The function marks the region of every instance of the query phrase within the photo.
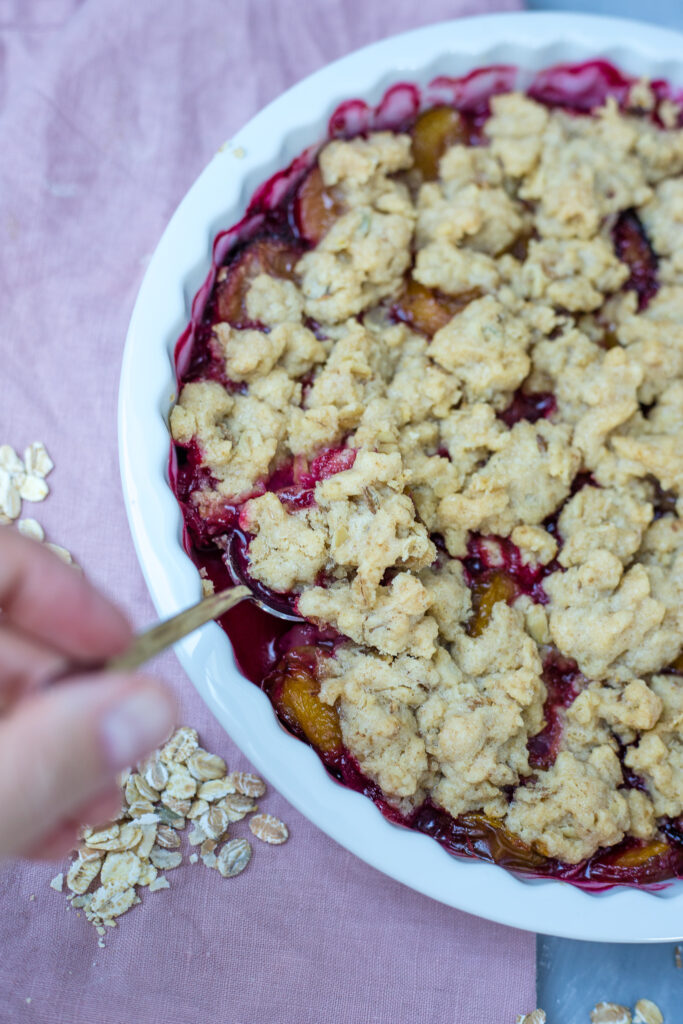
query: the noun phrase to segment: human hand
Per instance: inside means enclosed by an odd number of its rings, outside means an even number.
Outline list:
[[[120,810],[121,797],[114,775],[163,741],[174,724],[174,701],[158,682],[139,674],[95,672],[66,678],[48,689],[43,684],[74,661],[92,662],[122,652],[131,640],[131,630],[121,613],[80,574],[44,548],[7,527],[0,527],[0,805],[4,809],[0,829],[0,857],[20,854],[50,859],[65,855],[74,845],[79,825],[104,822]]]

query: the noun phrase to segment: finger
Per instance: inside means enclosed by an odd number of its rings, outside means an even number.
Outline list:
[[[97,591],[83,575],[64,563],[44,546],[28,539],[7,527],[0,527],[0,606],[3,616],[28,633],[70,655],[84,659],[105,657],[123,650],[130,641],[131,630],[121,612]]]
[[[16,706],[13,712],[0,722],[0,804],[3,808],[3,828],[0,837],[0,855],[17,854],[34,848],[39,838],[75,816],[79,808],[108,788],[115,773],[139,759],[165,739],[172,727],[175,710],[173,698],[155,681],[144,677],[119,674],[86,675],[77,681],[66,681],[58,687],[30,695]]]
[[[0,714],[16,699],[21,691],[38,687],[52,677],[63,670],[65,666],[65,656],[39,640],[31,638],[0,620]]]
[[[52,832],[40,838],[36,844],[25,851],[25,855],[32,859],[52,861],[66,857],[79,846],[79,836],[82,828],[85,824],[93,826],[103,825],[120,817],[122,800],[120,788],[116,786],[87,802],[75,812],[72,818],[65,819],[62,823],[58,824]]]

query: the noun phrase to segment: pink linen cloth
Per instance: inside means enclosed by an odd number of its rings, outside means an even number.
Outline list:
[[[92,578],[122,603],[138,627],[155,617],[134,554],[123,508],[117,462],[115,407],[123,340],[145,264],[177,202],[221,143],[259,108],[295,81],[337,56],[382,36],[454,15],[518,7],[517,0],[391,0],[231,0],[227,2],[168,0],[0,0],[0,252],[1,440],[19,448],[41,438],[55,459],[50,498],[43,506],[24,506],[45,525],[49,539],[67,546]],[[534,1006],[534,938],[446,908],[386,878],[346,852],[270,791],[262,806],[289,822],[292,839],[281,849],[259,845],[246,874],[228,881],[197,863],[167,873],[172,889],[145,896],[98,948],[96,932],[47,883],[64,865],[10,864],[0,870],[0,1022],[39,1024],[144,1024],[148,1022],[404,1024],[408,1022],[506,1024]],[[171,654],[158,668],[179,696],[182,721],[197,727],[206,747],[225,756],[232,769],[247,763],[209,714]]]

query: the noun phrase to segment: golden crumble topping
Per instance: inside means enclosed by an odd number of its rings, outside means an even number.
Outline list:
[[[683,680],[674,668],[683,635],[683,322],[683,132],[663,107],[666,128],[644,112],[654,109],[653,92],[642,82],[624,110],[612,98],[588,117],[543,105],[518,92],[494,96],[478,145],[462,136],[435,161],[433,177],[416,158],[416,133],[382,131],[324,145],[303,189],[303,244],[284,269],[262,241],[235,270],[220,271],[218,288],[242,273],[239,314],[230,291],[212,325],[209,347],[217,372],[185,382],[170,421],[175,443],[193,449],[201,474],[188,500],[200,516],[219,525],[226,506],[238,506],[252,580],[276,593],[293,595],[302,619],[342,637],[319,663],[321,701],[336,712],[344,746],[389,804],[407,814],[427,801],[453,815],[482,814],[537,853],[573,865],[626,838],[656,842],[661,820],[683,814]],[[572,684],[558,696],[549,667],[571,665]],[[333,468],[313,473],[320,456]]]

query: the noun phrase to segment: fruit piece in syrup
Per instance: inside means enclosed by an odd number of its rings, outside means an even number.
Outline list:
[[[652,859],[668,854],[671,848],[665,843],[661,841],[655,840],[644,845],[632,848],[623,852],[616,857],[613,862],[617,866],[630,868],[642,866]]]
[[[340,723],[336,709],[322,702],[319,696],[320,684],[293,650],[285,659],[284,671],[280,683],[273,696],[276,709],[284,722],[295,732],[302,733],[310,744],[323,755],[333,755],[341,752],[343,745]]]
[[[272,276],[292,280],[295,275],[295,266],[301,254],[285,241],[274,239],[260,239],[249,244],[229,266],[220,268],[217,276],[216,295],[216,321],[226,321],[236,327],[250,325],[246,302],[247,296],[252,280],[260,274],[268,274]]]
[[[412,132],[414,165],[420,172],[424,180],[434,180],[438,177],[439,161],[449,147],[458,143],[467,144],[468,134],[466,123],[457,111],[449,107],[437,107],[423,113],[417,118]]]
[[[394,317],[430,337],[443,327],[458,313],[481,294],[479,290],[475,289],[464,292],[457,296],[449,296],[437,291],[429,289],[410,278],[395,304],[392,310]]]
[[[478,636],[482,634],[489,622],[492,614],[493,606],[500,601],[511,602],[517,595],[517,588],[514,581],[507,573],[494,570],[486,578],[476,581],[472,587],[472,597],[473,613],[468,625],[468,633],[472,636]]]
[[[325,188],[319,167],[315,165],[300,186],[296,202],[295,213],[298,229],[302,237],[312,245],[316,246],[344,211],[344,206],[333,190]]]

